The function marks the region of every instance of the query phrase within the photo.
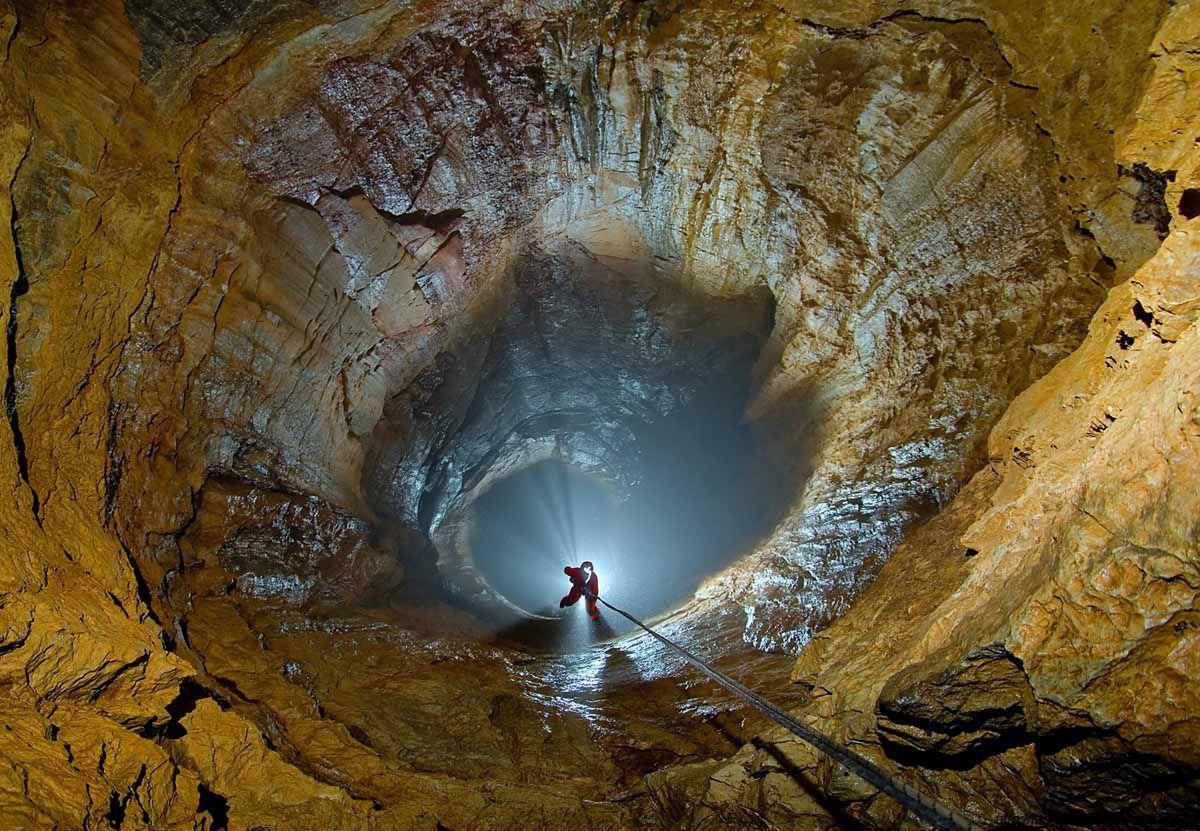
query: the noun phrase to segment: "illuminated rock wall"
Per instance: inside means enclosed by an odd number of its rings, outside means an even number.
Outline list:
[[[899,810],[786,743],[788,758],[815,777],[819,800],[746,739],[765,725],[722,723],[711,689],[676,685],[676,666],[644,642],[623,642],[578,664],[514,653],[442,590],[420,495],[445,485],[446,454],[426,451],[470,421],[486,347],[530,251],[565,251],[720,305],[772,300],[773,317],[747,414],[803,486],[765,541],[705,584],[669,628],[693,646],[758,679],[820,722],[979,818],[1049,826],[1178,827],[1197,798],[1195,409],[1196,207],[1196,75],[1196,2],[923,4],[518,2],[32,3],[0,4],[0,215],[5,360],[0,562],[0,818],[14,828],[431,828],[776,823],[829,828],[832,809],[890,828]],[[792,688],[781,685],[791,659],[763,657],[755,648],[800,655]],[[488,458],[488,429],[463,458]]]

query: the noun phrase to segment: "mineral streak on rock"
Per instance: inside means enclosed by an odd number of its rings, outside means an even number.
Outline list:
[[[916,827],[900,808],[693,676],[658,645],[628,636],[568,656],[534,653],[497,634],[465,543],[473,500],[509,472],[555,455],[632,494],[643,425],[679,413],[707,375],[738,369],[750,394],[744,417],[784,472],[770,525],[662,622],[662,630],[915,785],[985,824],[1021,829],[1195,828],[1200,794],[1200,401],[1200,5],[1194,0],[873,3],[637,0],[252,0],[5,0],[0,3],[0,346],[5,410],[0,440],[0,827],[18,829],[785,828]]]

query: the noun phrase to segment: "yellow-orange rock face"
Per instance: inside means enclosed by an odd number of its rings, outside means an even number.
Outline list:
[[[4,1],[0,6],[0,311],[4,407],[0,443],[0,828],[27,829],[763,828],[914,827],[899,807],[738,707],[635,638],[565,659],[525,655],[441,589],[424,494],[451,488],[462,502],[484,475],[430,462],[471,404],[494,321],[524,256],[562,252],[720,303],[771,294],[774,314],[749,413],[800,483],[780,524],[666,625],[695,649],[778,694],[820,727],[980,821],[1052,828],[1169,828],[1194,826],[1200,751],[1200,121],[1200,2],[944,3],[507,2],[168,3]]]

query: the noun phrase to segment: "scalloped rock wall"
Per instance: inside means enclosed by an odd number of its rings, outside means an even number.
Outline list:
[[[567,664],[517,652],[441,592],[431,529],[411,521],[434,464],[378,504],[377,475],[423,440],[414,415],[433,399],[452,437],[483,371],[470,346],[493,328],[529,251],[571,245],[609,269],[628,268],[715,304],[772,294],[775,314],[748,413],[803,484],[779,525],[672,617],[667,630],[980,820],[1038,827],[1186,827],[1198,799],[1196,405],[1197,2],[988,3],[447,2],[6,2],[0,3],[0,269],[5,417],[0,425],[0,749],[0,818],[7,827],[165,829],[636,827],[913,827],[895,805],[839,775],[636,638]]]

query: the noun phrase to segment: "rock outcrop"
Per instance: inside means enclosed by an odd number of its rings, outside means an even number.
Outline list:
[[[632,487],[638,424],[680,410],[705,373],[755,362],[746,416],[787,476],[774,524],[663,623],[666,631],[980,822],[1039,828],[1178,828],[1193,825],[1200,768],[1200,511],[1194,482],[1200,444],[1200,125],[1200,6],[1194,0],[1078,3],[740,3],[633,0],[219,3],[97,0],[91,3],[0,2],[0,271],[5,415],[0,436],[0,825],[13,828],[286,829],[604,827],[914,827],[902,810],[691,676],[658,646],[630,637],[569,657],[528,653],[495,634],[463,536],[473,499],[506,472],[557,452],[620,487]],[[590,322],[607,314],[629,324],[611,343]]]

